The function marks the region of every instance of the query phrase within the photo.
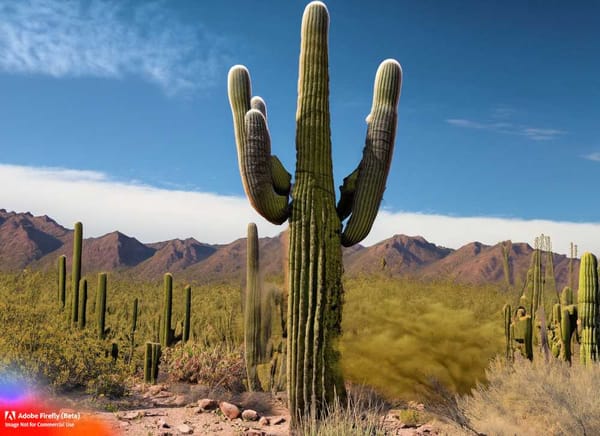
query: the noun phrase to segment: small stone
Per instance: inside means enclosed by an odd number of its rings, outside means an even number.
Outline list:
[[[122,414],[118,415],[118,419],[127,420],[132,420],[136,419],[141,416],[140,412],[136,411],[129,411],[131,412],[126,412]]]
[[[164,386],[162,385],[153,385],[148,389],[148,393],[153,396],[156,395],[163,390]]]
[[[260,418],[258,422],[260,426],[268,426],[270,425],[270,421],[269,418],[263,416],[263,417]]]
[[[279,425],[285,422],[285,417],[278,417],[280,418],[275,418],[272,423],[274,425]]]
[[[205,398],[203,399],[199,399],[197,403],[201,411],[208,411],[216,409],[218,407],[218,403],[216,400],[212,399]]]
[[[265,436],[266,434],[265,432],[255,429],[249,429],[245,431],[244,435],[247,436]]]
[[[171,428],[171,427],[166,421],[161,418],[157,422],[157,426],[160,428]]]
[[[187,403],[185,396],[181,395],[177,395],[172,399],[171,404],[176,407],[182,407],[186,405]]]
[[[230,403],[226,402],[222,402],[218,405],[221,411],[228,419],[232,420],[238,418],[240,415],[240,409],[236,406]]]
[[[190,426],[186,424],[179,424],[181,425],[177,426],[177,430],[182,434],[192,434],[193,432],[193,428]]]
[[[242,419],[245,421],[256,421],[260,418],[259,417],[257,412],[251,409],[247,409],[242,412]]]

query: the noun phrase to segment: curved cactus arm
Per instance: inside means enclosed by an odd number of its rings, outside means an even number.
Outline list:
[[[372,109],[367,118],[368,127],[365,146],[362,159],[359,166],[350,218],[342,234],[342,245],[351,246],[363,240],[370,232],[382,199],[386,181],[392,159],[397,121],[397,109],[400,95],[402,78],[402,70],[400,65],[396,60],[388,59],[381,63],[376,74]]]
[[[260,97],[251,98],[251,85],[249,72],[244,66],[238,65],[230,69],[228,77],[228,92],[233,118],[240,174],[245,192],[251,204],[257,212],[269,221],[276,224],[282,224],[289,216],[288,197],[284,189],[285,183],[281,181],[282,175],[289,174],[277,159],[278,165],[274,164],[271,153],[270,137],[266,122],[266,105]]]
[[[343,183],[344,184],[339,187],[340,191],[340,199],[338,202],[336,209],[339,218],[342,220],[346,219],[352,212],[352,208],[356,186],[357,178],[358,180],[359,166],[354,171],[344,178]]]

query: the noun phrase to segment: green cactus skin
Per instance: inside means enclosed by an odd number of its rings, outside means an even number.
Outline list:
[[[169,347],[173,342],[174,331],[171,327],[172,313],[172,303],[173,281],[173,276],[169,273],[164,274],[164,292],[163,315],[161,326],[160,342],[162,347]]]
[[[182,337],[183,342],[187,342],[190,338],[191,318],[191,286],[187,285],[184,290],[185,296],[185,313],[183,330]]]
[[[515,341],[519,346],[519,348],[523,356],[531,360],[533,359],[533,321],[531,315],[526,314],[524,307],[519,307],[516,312],[515,319],[512,324],[513,326],[513,333],[512,335]]]
[[[561,293],[560,299],[560,303],[562,306],[566,306],[570,305],[574,303],[573,293],[572,288],[568,287],[564,287]]]
[[[598,285],[598,265],[596,257],[590,253],[584,253],[581,258],[579,280],[578,303],[578,311],[581,333],[580,359],[582,364],[587,365],[598,360],[598,339],[599,319],[598,312],[600,299]]]
[[[77,222],[74,226],[73,248],[72,269],[72,277],[71,290],[72,294],[71,309],[71,321],[73,325],[76,325],[78,318],[78,309],[79,283],[81,279],[81,271],[82,239],[83,230],[82,229],[82,222]]]
[[[111,356],[113,360],[113,362],[116,362],[118,358],[119,354],[118,344],[114,342],[111,345]]]
[[[257,371],[257,365],[262,362],[265,353],[266,343],[263,342],[261,315],[261,289],[259,275],[259,247],[257,227],[255,223],[249,223],[247,230],[247,255],[246,278],[246,288],[244,310],[244,342],[248,389],[251,391],[257,391],[261,390],[261,386]]]
[[[98,276],[98,283],[96,297],[96,304],[95,308],[96,314],[97,338],[102,340],[105,338],[106,330],[105,324],[106,314],[107,282],[107,277],[106,273],[99,273]]]
[[[512,311],[511,306],[508,304],[504,306],[504,325],[506,344],[506,357],[508,361],[511,361],[513,357],[512,354],[512,338],[511,319]]]
[[[61,255],[58,259],[58,293],[59,307],[64,310],[66,299],[66,255]]]
[[[158,343],[150,342],[146,342],[145,352],[144,367],[144,382],[150,384],[156,384],[158,377],[159,364],[160,360],[161,352],[161,345]]]
[[[86,322],[87,297],[87,279],[81,279],[79,287],[79,305],[78,324],[78,328],[82,330],[85,328]]]
[[[373,106],[367,121],[367,136],[362,160],[353,175],[347,176],[341,190],[341,197],[336,209],[332,167],[329,104],[328,39],[329,14],[324,4],[317,1],[306,6],[302,21],[298,90],[295,181],[291,194],[292,204],[274,182],[270,140],[264,108],[259,103],[252,108],[249,70],[242,66],[235,66],[229,71],[228,86],[242,183],[252,206],[270,222],[279,224],[290,218],[287,344],[287,377],[289,409],[292,417],[292,427],[296,427],[301,417],[319,418],[336,395],[343,398],[345,393],[337,349],[337,344],[341,330],[341,311],[343,302],[341,245],[349,246],[359,242],[369,233],[381,201],[391,161],[397,120],[397,107],[400,94],[402,72],[399,63],[394,60],[386,60],[379,67],[375,78]],[[341,222],[349,213],[350,217],[343,233]]]
[[[130,330],[132,334],[136,332],[137,328],[138,308],[138,298],[133,299],[132,310],[132,321],[131,328]]]

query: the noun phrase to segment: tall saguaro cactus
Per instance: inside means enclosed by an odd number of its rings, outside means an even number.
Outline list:
[[[184,290],[185,296],[185,309],[183,329],[182,336],[182,341],[186,342],[190,339],[191,321],[191,298],[192,300],[191,291],[191,286],[187,285]]]
[[[169,347],[173,341],[174,331],[171,327],[172,311],[172,299],[173,277],[169,272],[164,275],[164,292],[163,315],[163,320],[161,324],[160,341],[162,347]]]
[[[78,324],[78,328],[82,330],[85,328],[86,324],[87,295],[87,279],[81,279],[79,286],[79,307]]]
[[[290,176],[276,157],[272,155],[264,101],[259,97],[252,97],[249,71],[244,66],[233,66],[229,73],[228,89],[233,118],[239,165],[243,186],[252,206],[271,223],[280,224],[289,219],[290,224],[287,341],[288,348],[287,365],[288,401],[294,427],[301,417],[318,418],[336,395],[344,396],[337,344],[341,330],[341,312],[343,300],[341,245],[350,246],[359,242],[369,233],[379,208],[391,162],[395,135],[402,74],[400,64],[394,60],[386,60],[378,68],[375,79],[373,105],[367,120],[367,134],[362,160],[356,169],[344,179],[340,199],[336,207],[332,166],[329,103],[328,40],[329,14],[324,3],[315,0],[306,7],[302,20],[296,124],[296,160],[295,181],[289,202]],[[343,232],[341,221],[349,217]]]
[[[66,298],[66,255],[61,255],[58,259],[58,295],[60,308],[64,310]]]
[[[77,222],[74,226],[73,251],[72,266],[72,279],[71,290],[72,294],[71,307],[71,321],[75,326],[78,321],[78,308],[79,282],[81,278],[81,265],[82,243],[82,222]]]
[[[600,300],[598,281],[598,265],[596,257],[590,253],[584,253],[581,258],[579,280],[578,303],[578,313],[581,331],[580,348],[580,359],[582,364],[588,364],[598,360],[599,354],[598,332],[600,328],[599,306]]]
[[[106,273],[99,273],[98,276],[98,284],[96,294],[96,305],[95,305],[97,332],[98,339],[104,339],[106,331],[105,325],[106,313],[107,280],[107,276]]]

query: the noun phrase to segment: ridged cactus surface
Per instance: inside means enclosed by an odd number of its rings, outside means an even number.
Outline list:
[[[100,339],[104,339],[106,331],[105,323],[106,317],[106,309],[107,287],[107,277],[106,273],[99,273],[98,276],[98,283],[96,297],[96,305],[95,307],[96,317],[97,337]]]
[[[81,267],[82,245],[82,237],[83,233],[81,221],[74,224],[73,248],[71,293],[72,293],[71,308],[71,321],[74,326],[78,320],[79,282],[81,278]]]
[[[339,202],[336,206],[332,164],[329,101],[328,38],[329,15],[325,4],[315,1],[306,6],[302,20],[296,123],[296,165],[293,189],[289,192],[289,173],[272,153],[264,100],[252,96],[250,74],[244,66],[233,66],[229,73],[228,86],[242,183],[252,206],[270,222],[280,224],[289,219],[290,233],[288,267],[287,378],[289,408],[292,416],[292,426],[296,426],[300,417],[319,418],[325,411],[326,405],[334,400],[334,394],[343,397],[345,393],[337,348],[341,327],[341,312],[343,301],[341,247],[358,243],[369,233],[380,205],[392,157],[397,120],[397,107],[401,88],[402,70],[397,60],[386,60],[380,65],[375,78],[373,105],[367,120],[367,135],[361,163],[344,181]],[[342,221],[348,217],[348,222],[342,232]]]
[[[599,323],[600,319],[598,313],[600,300],[598,282],[598,265],[596,257],[590,253],[584,253],[581,258],[579,280],[578,303],[578,314],[581,332],[580,335],[580,359],[582,364],[588,364],[598,360],[598,341]]]

